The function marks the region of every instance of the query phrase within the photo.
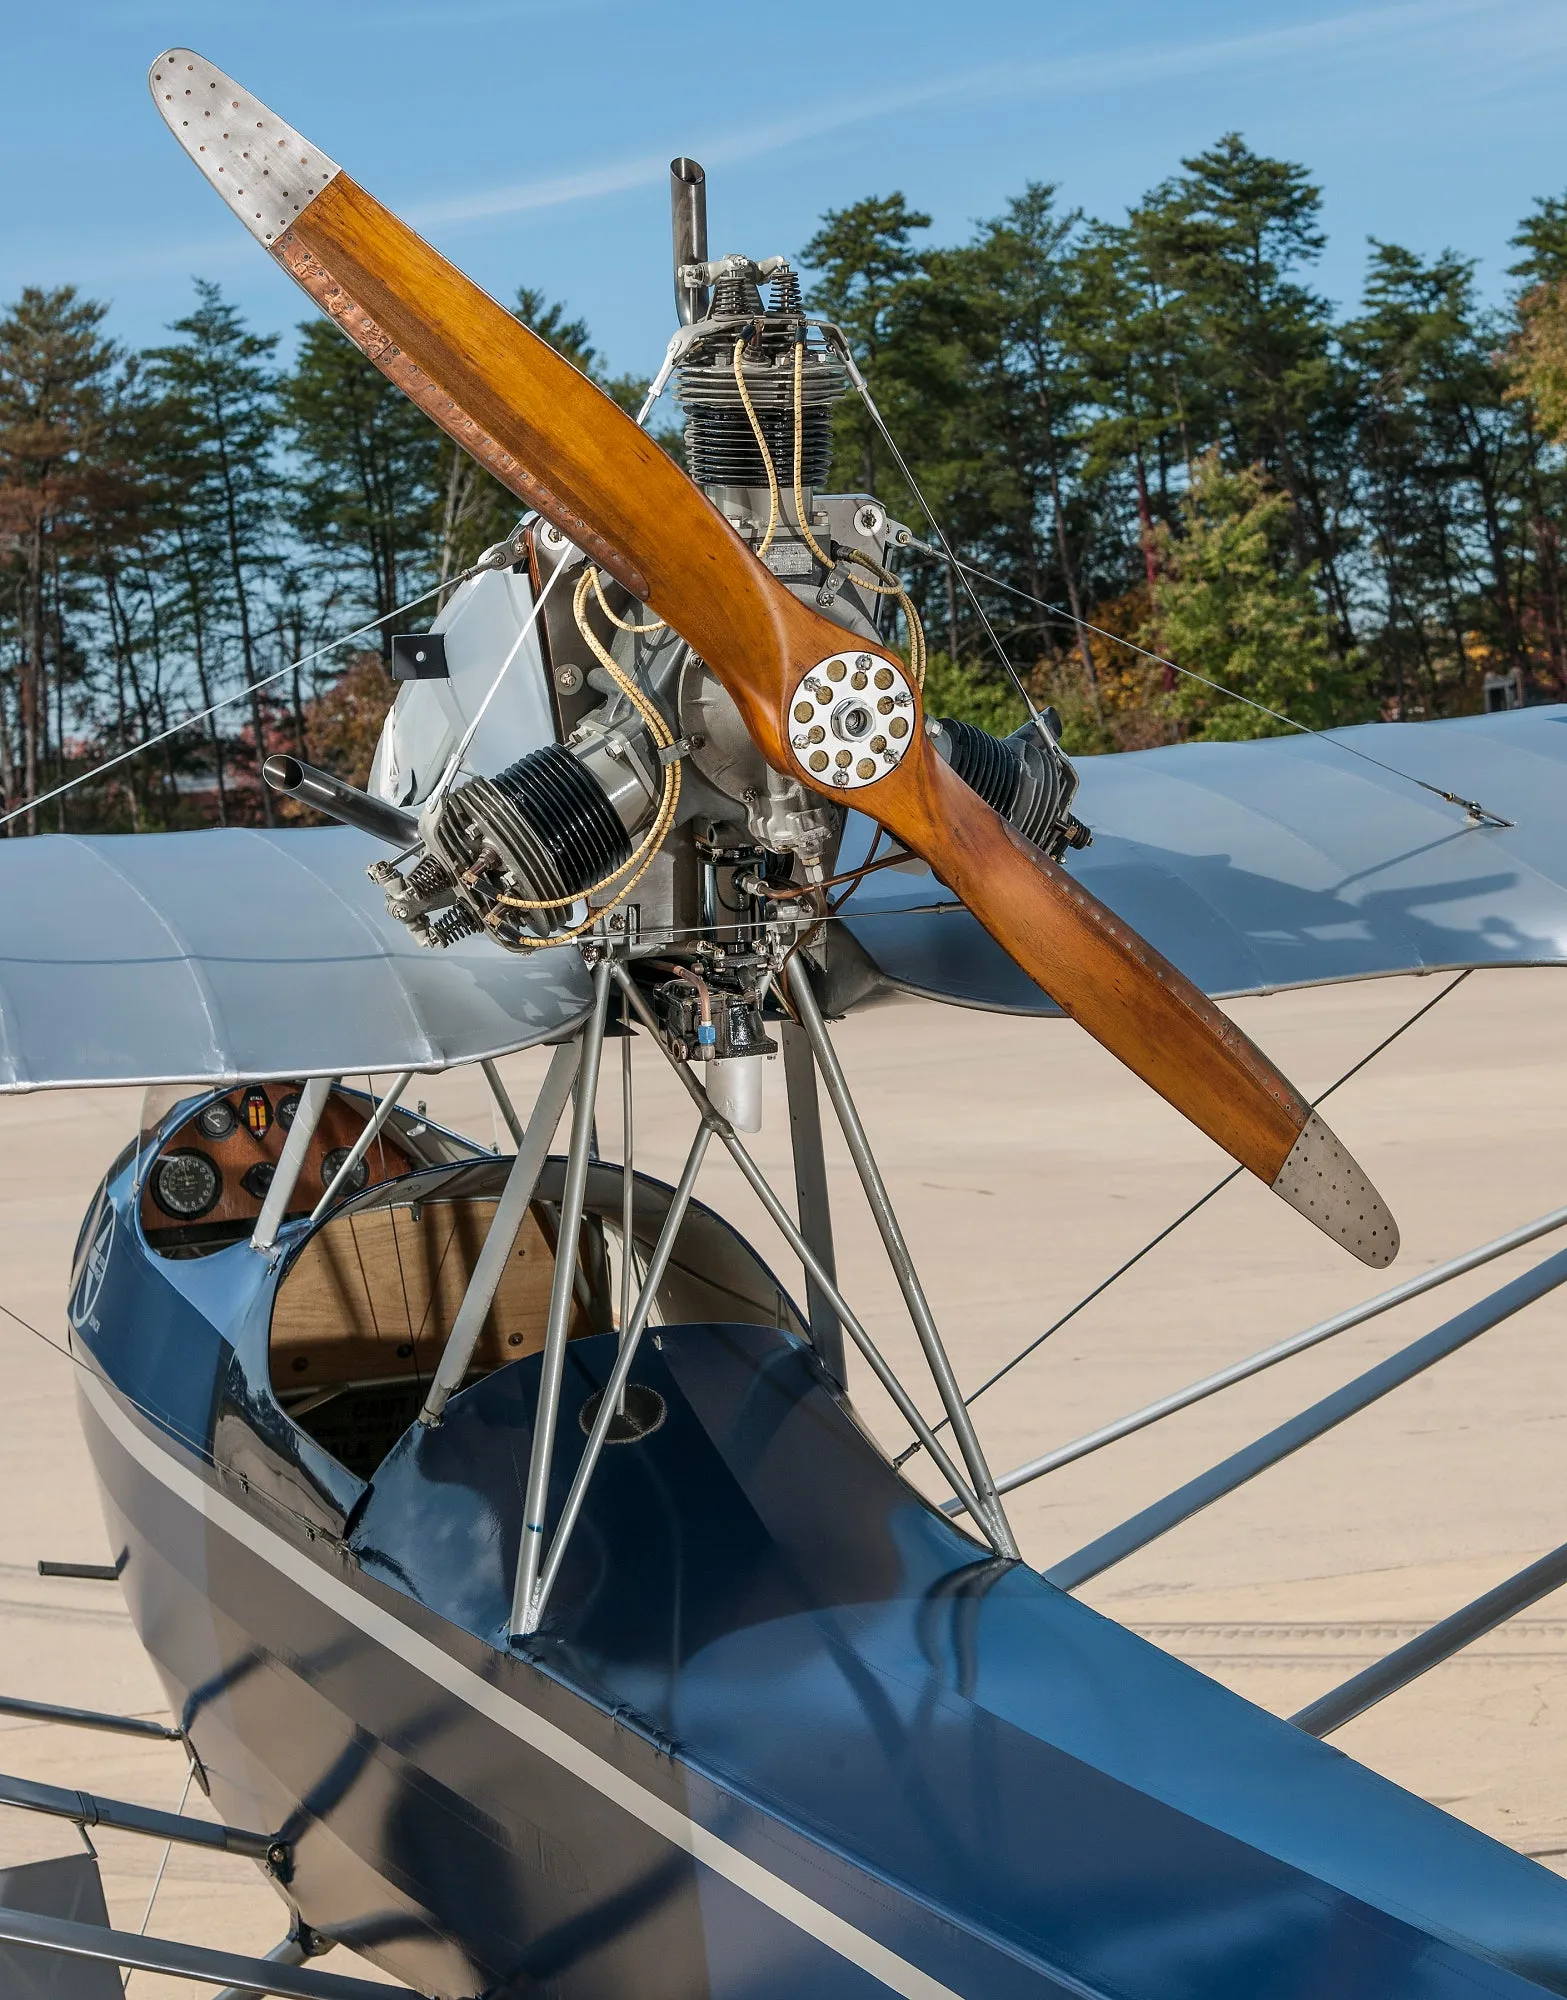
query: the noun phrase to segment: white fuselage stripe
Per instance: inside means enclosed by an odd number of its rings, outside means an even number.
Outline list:
[[[303,1554],[173,1458],[130,1422],[98,1378],[84,1374],[80,1384],[94,1411],[127,1453],[153,1478],[251,1552],[452,1695],[546,1757],[749,1896],[908,2000],[960,2000],[949,1988],[683,1814],[563,1730],[510,1696]]]

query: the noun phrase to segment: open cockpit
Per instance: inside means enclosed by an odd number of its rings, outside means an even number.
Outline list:
[[[303,1241],[282,1276],[272,1312],[269,1364],[272,1392],[292,1420],[354,1475],[366,1479],[419,1413],[468,1291],[504,1188],[511,1160],[490,1156],[376,1185],[344,1204]],[[768,1268],[720,1216],[693,1201],[657,1291],[652,1323],[730,1321],[803,1330],[800,1315]],[[565,1163],[558,1157],[545,1162],[534,1199],[512,1245],[462,1379],[465,1385],[542,1349],[553,1281]],[[568,1333],[572,1339],[616,1329],[621,1314],[622,1182],[618,1166],[598,1163],[589,1169]],[[668,1211],[672,1189],[639,1174],[635,1184],[630,1255],[635,1292]]]

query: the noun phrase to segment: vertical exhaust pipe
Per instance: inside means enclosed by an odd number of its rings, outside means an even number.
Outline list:
[[[700,164],[682,155],[671,162],[671,208],[675,299],[681,325],[690,325],[706,314],[711,298],[711,288],[684,284],[681,273],[686,266],[708,261],[705,173]]]

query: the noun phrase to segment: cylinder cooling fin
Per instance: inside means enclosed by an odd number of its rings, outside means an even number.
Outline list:
[[[831,412],[849,386],[845,368],[806,327],[798,277],[785,268],[769,280],[770,298],[764,303],[760,286],[744,260],[729,259],[714,284],[708,315],[715,323],[712,341],[702,343],[675,373],[675,394],[686,410],[685,437],[689,474],[700,485],[766,487],[768,475],[734,376],[733,345],[737,335],[747,339],[740,367],[774,466],[785,485],[792,479],[794,465],[795,353],[798,342],[806,342],[801,365],[801,484],[814,490],[826,484],[831,460]]]
[[[476,856],[488,845],[496,849],[525,889],[520,892],[530,900],[564,900],[581,895],[629,859],[632,842],[601,786],[566,747],[551,744],[519,760],[492,779],[473,778],[455,790],[448,807],[448,825]]]
[[[546,745],[493,776],[468,778],[425,811],[419,826],[425,851],[406,874],[387,861],[370,870],[387,895],[388,910],[428,946],[445,946],[485,928],[499,943],[525,950],[568,924],[572,906],[627,866],[638,834],[655,812],[659,786],[657,758],[623,735],[607,733],[584,743]]]
[[[1055,857],[1067,847],[1087,845],[1088,831],[1067,810],[1076,782],[1070,767],[1032,722],[1005,738],[998,738],[974,724],[952,718],[940,718],[936,743],[955,773],[1024,838]]]

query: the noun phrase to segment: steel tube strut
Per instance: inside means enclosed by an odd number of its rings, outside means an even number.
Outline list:
[[[523,1142],[524,1129],[494,1060],[486,1058],[481,1061],[481,1068],[490,1087],[492,1095],[510,1134],[514,1147],[520,1148]]]
[[[460,1388],[537,1186],[541,1171],[577,1072],[580,1046],[576,1038],[556,1048],[522,1142],[513,1162],[418,1419],[424,1426],[439,1423],[447,1401]]]
[[[654,1248],[636,1304],[621,1333],[616,1362],[604,1391],[551,1543],[548,1558],[528,1612],[527,1632],[536,1629],[542,1618],[583,1503],[589,1482],[602,1454],[611,1423],[621,1409],[624,1392],[644,1328],[663,1277],[713,1133],[712,1125],[704,1119],[693,1139],[687,1159]]]
[[[632,1065],[632,1035],[627,1004],[623,993],[621,999],[622,1030],[621,1043],[622,1125],[622,1224],[620,1310],[621,1339],[623,1344],[631,1313],[635,1203],[633,1070]]]
[[[287,1860],[287,1845],[276,1836],[255,1833],[178,1814],[0,1774],[0,1804],[71,1821],[81,1827],[94,1826],[226,1852],[278,1866]]]
[[[574,1286],[611,977],[611,962],[606,955],[594,969],[594,1003],[589,1021],[583,1026],[575,1089],[576,1097],[557,1236],[555,1261],[530,1455],[510,1625],[512,1636],[526,1635],[540,1570],[550,1472]]]
[[[1476,1338],[1567,1281],[1567,1251],[1561,1251],[1189,1482],[1043,1572],[1048,1581],[1070,1590],[1119,1562]]]
[[[279,1996],[279,2000],[386,2000],[390,1990],[385,1984],[202,1948],[103,1928],[99,1926],[0,1907],[0,1942],[34,1948],[54,1955],[106,1962],[127,1969],[162,1973],[208,1985],[235,1988],[240,1992]]]
[[[296,1931],[265,1955],[264,1963],[269,1967],[298,1967],[304,1965],[313,1954],[307,1947],[305,1936]],[[252,1985],[244,1987],[228,1986],[213,2000],[264,2000],[261,1990]],[[322,1944],[318,1949],[327,1948]]]
[[[39,1702],[21,1698],[0,1696],[0,1713],[35,1721],[52,1722],[94,1730],[176,1742],[184,1741],[182,1733],[177,1727],[146,1718],[130,1717]]]
[[[992,1539],[990,1526],[963,1477],[821,1262],[727,1120],[717,1113],[706,1093],[665,1042],[649,1009],[624,968],[616,966],[613,973],[641,1020],[704,1119],[725,1148],[792,1251],[815,1280],[869,1366],[987,1540]]]
[[[1567,1224],[1567,1207],[1563,1207],[1414,1277],[1378,1295],[1034,1459],[999,1477],[998,1490],[1004,1494],[1073,1462],[1385,1312]]]
[[[801,1235],[810,1243],[830,1276],[836,1280],[835,1252],[815,1067],[808,1037],[797,1023],[785,1020],[780,1028],[789,1112],[797,1210]],[[818,1283],[808,1274],[805,1282],[811,1339],[825,1367],[841,1388],[847,1381],[843,1331]]]
[[[826,1027],[807,970],[797,953],[789,962],[788,976],[791,993],[823,1078],[885,1248],[973,1486],[991,1529],[991,1540],[999,1555],[1016,1560],[1020,1554],[991,1472],[952,1368]]]
[[[271,1182],[268,1188],[250,1240],[253,1248],[261,1252],[270,1252],[303,1168],[312,1139],[336,1079],[315,1077],[305,1082]]]
[[[396,1076],[390,1088],[376,1104],[371,1118],[351,1147],[308,1218],[312,1225],[319,1221],[375,1142],[415,1073],[411,1070],[406,1070]]]
[[[1319,1737],[1329,1734],[1567,1582],[1567,1545],[1560,1546],[1299,1711],[1289,1720],[1306,1732]]]

